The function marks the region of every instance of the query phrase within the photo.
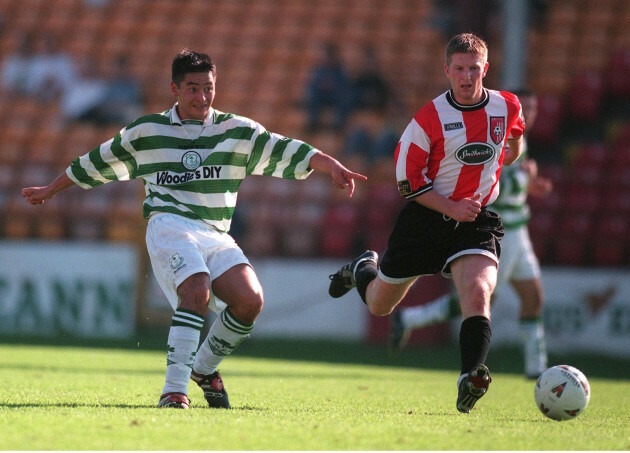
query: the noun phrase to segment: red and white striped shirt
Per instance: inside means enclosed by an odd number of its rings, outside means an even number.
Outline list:
[[[484,98],[480,103],[472,106],[457,104],[450,91],[443,93],[418,111],[403,133],[395,152],[396,174],[400,194],[409,200],[430,190],[436,190],[440,195],[457,201],[480,193],[482,206],[492,203],[499,194],[499,177],[504,155],[504,148],[507,137],[517,138],[523,134],[525,127],[518,98],[510,92],[484,89]]]

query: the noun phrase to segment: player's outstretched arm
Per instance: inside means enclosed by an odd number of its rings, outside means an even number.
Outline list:
[[[57,193],[75,184],[64,172],[58,176],[48,185],[40,187],[28,187],[22,189],[22,196],[26,198],[27,202],[33,205],[43,204],[47,200],[51,199]]]
[[[364,181],[368,178],[361,174],[353,172],[345,167],[335,159],[328,155],[318,151],[311,159],[309,165],[313,170],[328,173],[331,175],[333,183],[337,188],[342,189],[349,188],[349,197],[352,197],[355,187],[355,179],[359,179]]]

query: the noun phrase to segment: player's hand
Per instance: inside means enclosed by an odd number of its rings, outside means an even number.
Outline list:
[[[367,180],[367,176],[357,173],[353,172],[349,170],[342,165],[338,164],[333,166],[331,170],[331,174],[333,183],[337,188],[342,189],[349,188],[349,197],[352,197],[355,187],[355,179],[359,179],[364,181]]]
[[[521,167],[526,173],[528,177],[528,178],[533,179],[538,177],[538,167],[536,161],[532,159],[523,159],[521,163]]]
[[[454,208],[451,210],[450,217],[455,220],[459,222],[473,222],[481,211],[481,204],[479,200],[481,196],[480,194],[476,194],[473,198],[465,198],[455,202]]]
[[[546,197],[550,194],[553,189],[553,185],[552,181],[546,178],[539,176],[530,180],[528,186],[528,194],[533,196],[542,198]]]
[[[37,205],[42,204],[48,199],[52,198],[52,195],[48,189],[48,185],[43,187],[30,187],[22,189],[22,196],[25,197],[27,202],[33,205]]]

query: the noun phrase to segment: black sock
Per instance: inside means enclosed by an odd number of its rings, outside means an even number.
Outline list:
[[[475,365],[484,364],[489,350],[491,333],[491,327],[490,320],[483,316],[474,316],[463,320],[461,325],[460,334],[461,368],[461,373],[468,373]]]
[[[366,262],[362,263],[356,268],[355,277],[357,290],[364,303],[366,303],[366,294],[367,288],[370,282],[374,280],[377,276],[378,272],[376,265],[371,261]]]

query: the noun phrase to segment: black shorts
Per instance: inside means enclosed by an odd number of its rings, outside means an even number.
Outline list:
[[[483,254],[498,259],[500,255],[500,240],[503,236],[503,226],[499,214],[483,208],[474,222],[457,222],[438,212],[411,201],[401,211],[389,239],[388,246],[380,264],[380,271],[383,276],[395,279],[405,279],[416,276],[431,275],[441,272],[445,277],[451,277],[450,262],[459,256],[466,254]]]

